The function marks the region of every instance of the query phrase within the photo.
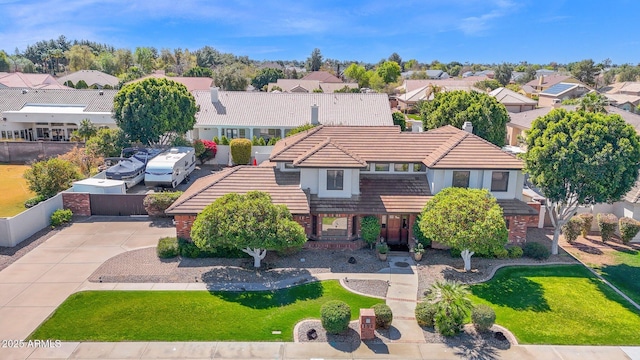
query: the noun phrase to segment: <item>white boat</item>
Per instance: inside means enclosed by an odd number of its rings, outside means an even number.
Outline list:
[[[150,187],[169,187],[174,188],[185,180],[195,168],[196,163],[195,152],[194,148],[190,147],[174,147],[160,154],[152,159],[147,164],[144,177],[145,186]]]
[[[131,188],[139,183],[144,179],[145,173],[145,168],[148,162],[154,157],[158,155],[161,151],[160,149],[148,149],[126,148],[122,151],[122,156],[118,158],[108,158],[104,160],[112,162],[117,161],[117,163],[106,170],[106,178],[113,180],[123,180],[127,189]],[[133,155],[129,157],[125,157],[126,155],[133,153]]]

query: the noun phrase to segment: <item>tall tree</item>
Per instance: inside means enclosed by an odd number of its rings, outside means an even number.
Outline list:
[[[504,146],[506,135],[506,123],[510,121],[506,108],[493,97],[487,94],[474,91],[457,90],[449,92],[440,92],[436,93],[433,100],[424,102],[418,106],[425,129],[430,130],[449,124],[460,129],[465,122],[470,121],[473,125],[473,133],[498,146]]]
[[[288,248],[301,247],[307,240],[304,228],[294,221],[291,214],[285,205],[274,205],[269,194],[257,191],[252,191],[244,195],[233,193],[227,194],[219,198],[209,205],[196,217],[191,232],[192,241],[201,249],[209,249],[222,247],[240,249],[254,258],[254,267],[259,268],[262,259],[266,256],[267,250],[282,250]]]
[[[592,112],[607,113],[606,108],[608,101],[606,97],[594,91],[594,92],[589,93],[579,99],[577,110]]]
[[[129,144],[124,133],[121,129],[114,129],[104,128],[98,130],[96,134],[88,139],[85,145],[85,147],[91,150],[91,151],[99,156],[106,157],[116,157],[120,155],[123,148],[129,146]]]
[[[529,174],[531,182],[540,188],[547,200],[547,204],[555,230],[553,239],[552,254],[558,254],[558,239],[563,225],[576,213],[578,206],[617,201],[630,190],[636,180],[640,166],[640,142],[634,128],[628,124],[617,114],[610,115],[586,112],[568,112],[563,109],[556,109],[545,116],[534,120],[526,138],[527,153],[521,155],[525,163],[525,171]]]
[[[199,49],[195,52],[197,66],[207,68],[211,68],[218,65],[218,61],[221,55],[219,51],[215,49],[210,46],[204,46],[203,48]]]
[[[392,83],[396,82],[401,73],[401,69],[399,64],[393,61],[386,61],[377,68],[376,72],[384,82],[386,84]]]
[[[89,138],[97,134],[97,127],[88,119],[82,119],[79,126],[77,131],[79,136],[86,142]]]
[[[248,79],[244,74],[244,70],[241,65],[232,65],[230,66],[226,66],[216,69],[213,74],[213,77],[215,85],[226,91],[245,91],[249,83]]]
[[[0,71],[5,72],[9,72],[11,67],[8,55],[6,53],[4,50],[0,50]]]
[[[213,72],[211,69],[202,67],[196,66],[184,72],[183,76],[188,77],[213,77]]]
[[[359,87],[369,87],[369,77],[367,71],[364,66],[356,64],[357,63],[352,63],[345,69],[344,74],[347,78],[353,81],[357,82]]]
[[[388,60],[391,61],[396,62],[403,70],[403,64],[402,59],[398,53],[394,52],[389,56]]]
[[[323,59],[322,55],[321,54],[320,49],[316,48],[315,48],[306,62],[306,67],[308,71],[319,71],[322,65]]]
[[[117,74],[126,73],[133,64],[134,63],[133,59],[133,55],[130,49],[119,49],[115,51],[114,55],[115,57],[115,61],[117,65]]]
[[[69,59],[69,67],[71,71],[74,71],[91,69],[94,65],[96,58],[92,51],[88,46],[84,45],[73,45],[70,49],[66,54],[67,59]]]
[[[148,74],[154,70],[155,60],[153,49],[149,47],[137,47],[133,55],[133,58],[135,62],[144,72]]]
[[[109,74],[114,75],[118,73],[118,65],[116,61],[116,57],[112,53],[108,52],[103,52],[98,55],[96,62],[100,70],[104,72]]]
[[[263,91],[267,91],[266,87],[269,83],[273,83],[280,79],[284,79],[284,74],[281,69],[269,68],[264,68],[259,71],[251,81],[252,86],[257,89]]]
[[[184,135],[187,131],[192,130],[196,122],[195,115],[198,109],[193,96],[184,85],[167,79],[148,78],[141,81],[134,82],[124,86],[116,95],[114,99],[114,118],[116,123],[132,142],[139,141],[145,144],[153,145],[160,144],[170,144],[174,137]]]
[[[640,74],[640,68],[638,67],[627,64],[623,64],[616,70],[617,76],[619,82],[633,82],[637,80]]]
[[[497,66],[494,71],[494,77],[503,87],[509,84],[510,83],[513,69],[509,64],[505,63],[504,63]]]
[[[424,236],[461,251],[465,271],[471,270],[470,259],[476,252],[486,254],[493,254],[494,250],[505,246],[508,240],[508,233],[505,222],[502,209],[498,204],[495,198],[485,189],[471,189],[451,187],[440,191],[426,204],[420,216],[420,222],[419,226]]]
[[[595,77],[599,69],[595,65],[593,59],[588,59],[572,64],[571,68],[571,72],[574,77],[584,83],[591,86],[595,86]]]

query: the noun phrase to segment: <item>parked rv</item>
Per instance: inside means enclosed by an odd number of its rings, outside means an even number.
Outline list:
[[[145,173],[145,168],[148,162],[160,153],[161,149],[150,149],[124,148],[120,157],[116,158],[106,158],[105,160],[112,163],[117,162],[106,170],[106,178],[113,180],[121,180],[125,182],[127,190],[128,189],[136,185],[144,179]]]
[[[145,186],[150,187],[169,187],[174,188],[188,178],[189,174],[195,169],[196,161],[194,148],[190,147],[174,147],[158,155],[148,162],[146,167],[144,179]]]

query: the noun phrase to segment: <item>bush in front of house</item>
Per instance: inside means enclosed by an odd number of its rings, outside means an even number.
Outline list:
[[[434,318],[437,310],[435,304],[431,303],[427,301],[424,301],[417,304],[415,310],[415,315],[418,325],[424,327],[434,327]]]
[[[201,255],[201,251],[192,241],[180,238],[178,241],[179,253],[182,257],[193,258],[197,258]]]
[[[574,216],[567,221],[562,227],[562,233],[565,239],[568,243],[573,244],[578,237],[581,233],[583,225],[583,220]]]
[[[628,243],[637,235],[640,230],[640,222],[632,218],[624,217],[621,217],[618,224],[621,236],[621,240],[626,244]]]
[[[373,306],[374,311],[376,319],[376,328],[381,328],[388,329],[391,325],[393,318],[392,310],[386,303],[380,303]]]
[[[162,192],[149,194],[145,197],[143,201],[143,205],[148,215],[153,216],[158,216],[162,217],[166,216],[164,211],[183,194],[179,191],[174,192]]]
[[[418,215],[412,227],[414,238],[426,248],[430,246],[432,241],[423,234],[421,230],[419,225],[420,223],[420,215]]]
[[[599,213],[597,216],[597,221],[598,225],[601,235],[602,241],[605,242],[609,241],[613,236],[615,232],[617,223],[618,221],[617,217],[613,214],[609,213]]]
[[[251,140],[242,138],[235,138],[230,143],[230,151],[233,163],[239,165],[245,165],[249,163],[251,159],[251,153],[252,145]]]
[[[50,223],[52,227],[56,227],[69,222],[72,220],[73,212],[69,209],[59,209],[55,211],[51,215],[50,219]]]
[[[499,247],[501,248],[497,248],[493,251],[493,255],[498,259],[505,259],[509,257],[509,253],[507,249],[503,247]]]
[[[351,316],[351,310],[349,305],[343,301],[335,300],[331,300],[322,305],[321,310],[321,322],[324,329],[330,334],[339,334],[344,332],[347,330]]]
[[[515,245],[508,248],[509,259],[510,258],[519,258],[523,256],[523,251],[522,247]]]
[[[163,258],[170,258],[178,256],[179,252],[179,245],[177,237],[165,237],[160,239],[159,239],[157,247],[157,253],[158,257]]]
[[[496,316],[495,312],[492,308],[484,304],[480,304],[475,306],[472,310],[471,316],[472,322],[478,331],[483,332],[487,331],[492,327],[495,322]]]
[[[593,214],[589,213],[584,213],[576,215],[582,222],[581,235],[582,237],[586,237],[591,229],[593,222],[594,218]]]
[[[380,222],[376,216],[371,215],[367,215],[362,218],[361,223],[361,236],[364,241],[372,248],[373,244],[375,244],[380,234],[381,230],[381,226]]]
[[[535,242],[529,242],[524,245],[523,251],[523,256],[531,258],[538,260],[544,260],[548,259],[550,255],[550,252],[548,248],[542,244]]]

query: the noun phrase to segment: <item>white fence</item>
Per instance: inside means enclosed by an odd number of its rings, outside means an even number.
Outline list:
[[[230,150],[230,146],[226,145],[218,145],[217,150],[216,157],[213,159],[207,162],[207,164],[229,165]],[[262,161],[268,161],[270,155],[274,147],[275,146],[252,146],[252,162],[254,157],[259,165]]]
[[[15,246],[40,230],[50,225],[50,218],[53,212],[63,208],[62,196],[60,193],[55,196],[15,216],[8,218],[0,218],[0,246],[7,247],[11,247]]]

